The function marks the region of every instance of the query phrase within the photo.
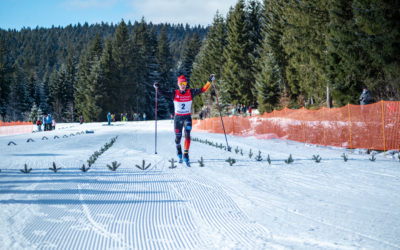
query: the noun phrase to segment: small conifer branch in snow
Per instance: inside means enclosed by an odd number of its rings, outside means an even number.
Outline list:
[[[29,168],[29,170],[27,164],[24,164],[24,169],[19,170],[24,173],[30,173],[32,169],[33,168]]]
[[[318,155],[313,155],[312,160],[313,160],[317,163],[321,163],[319,162],[323,159]]]
[[[236,160],[230,157],[225,161],[228,162],[230,166],[231,166],[236,163]]]
[[[294,162],[294,161],[291,154],[290,154],[287,160],[285,160],[285,163],[290,164]]]
[[[368,159],[373,162],[376,160],[375,154],[372,154],[371,158]]]
[[[170,165],[172,166],[168,167],[172,169],[177,167],[177,165],[175,165],[176,162],[174,158],[173,158],[170,160],[168,161],[172,164]]]
[[[56,173],[57,171],[61,169],[62,168],[57,168],[56,164],[54,161],[52,164],[52,168],[49,168],[49,170],[51,170]]]
[[[142,170],[144,170],[148,169],[151,165],[151,163],[149,163],[146,167],[145,160],[142,161],[142,166],[136,165],[136,167]]]
[[[267,160],[268,164],[271,165],[271,161],[270,156],[268,153]]]
[[[84,163],[80,169],[82,172],[87,172],[90,168],[91,167],[87,167],[87,169]]]
[[[251,149],[250,148],[249,155],[250,160],[251,159],[253,155],[253,153]]]
[[[261,151],[259,151],[257,156],[255,158],[256,161],[262,161],[262,159],[263,159],[261,155]]]
[[[121,163],[116,162],[118,161],[113,161],[110,166],[108,163],[107,166],[111,171],[116,171],[117,169],[121,164]]]
[[[343,153],[341,156],[346,163],[348,159],[348,158],[347,154]]]
[[[200,165],[200,167],[204,167],[204,161],[202,156],[200,160],[198,160],[198,161]]]

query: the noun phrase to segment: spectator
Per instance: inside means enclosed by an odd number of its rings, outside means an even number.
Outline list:
[[[361,94],[359,99],[360,103],[360,105],[364,105],[372,103],[372,98],[370,93],[368,89],[365,87],[364,89],[363,87],[363,91],[362,94]]]
[[[48,117],[47,113],[45,113],[42,120],[43,120],[42,125],[43,123],[43,130],[46,131],[47,131],[47,117]]]
[[[51,114],[48,114],[47,118],[46,127],[47,125],[47,130],[50,131],[52,130],[52,122],[53,120]]]
[[[82,124],[84,120],[83,117],[83,115],[81,115],[79,119],[80,119],[79,122],[80,120],[80,124]]]
[[[56,124],[56,122],[54,118],[52,121],[52,129],[55,130]]]
[[[107,117],[108,125],[111,125],[111,114],[112,113],[108,112]]]
[[[147,114],[143,113],[143,121],[146,121],[146,115]]]
[[[40,130],[41,132],[41,128],[42,122],[39,118],[36,122],[36,124],[39,132]]]
[[[248,110],[249,112],[250,117],[252,114],[252,107],[250,106]]]

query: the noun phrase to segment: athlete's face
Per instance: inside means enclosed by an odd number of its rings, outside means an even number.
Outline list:
[[[186,87],[187,87],[187,83],[185,82],[180,82],[182,83],[178,83],[179,90],[182,92],[185,91]]]

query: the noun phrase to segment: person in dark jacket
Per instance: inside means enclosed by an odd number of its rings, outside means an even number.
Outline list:
[[[213,73],[209,78],[208,82],[200,89],[192,89],[187,87],[187,81],[184,75],[179,76],[177,80],[178,89],[170,91],[161,90],[157,82],[154,83],[154,87],[158,90],[160,94],[169,99],[173,100],[174,104],[174,122],[175,140],[178,158],[180,163],[182,162],[182,154],[181,143],[182,133],[183,127],[185,131],[185,135],[184,150],[183,159],[189,167],[190,166],[189,161],[190,134],[192,127],[191,106],[193,97],[194,97],[209,90],[211,83],[215,79]]]
[[[367,88],[363,88],[363,90],[362,94],[361,94],[359,99],[360,103],[360,105],[364,105],[372,103],[372,98],[370,93],[368,89]]]

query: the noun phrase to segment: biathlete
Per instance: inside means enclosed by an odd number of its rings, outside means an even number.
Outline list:
[[[187,86],[187,81],[184,75],[179,76],[177,80],[178,89],[170,91],[161,90],[157,82],[154,83],[154,88],[158,89],[159,93],[169,99],[172,99],[174,103],[174,122],[175,140],[178,158],[180,163],[184,162],[190,167],[189,158],[190,136],[190,132],[192,128],[192,120],[191,113],[192,99],[196,96],[209,90],[211,83],[215,78],[213,73],[209,78],[207,83],[200,89],[192,89]],[[182,156],[181,140],[183,127],[185,131],[184,152]]]

